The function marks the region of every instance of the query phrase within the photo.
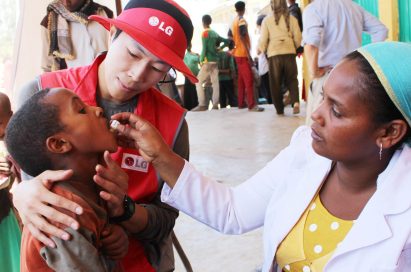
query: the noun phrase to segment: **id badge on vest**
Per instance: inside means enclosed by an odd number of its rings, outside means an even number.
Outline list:
[[[145,161],[143,157],[138,155],[127,153],[123,153],[123,155],[121,165],[122,168],[146,173],[148,172],[149,165],[149,162]]]

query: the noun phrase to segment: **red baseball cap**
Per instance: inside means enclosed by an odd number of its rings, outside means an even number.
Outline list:
[[[188,45],[191,41],[193,34],[193,26],[188,14],[185,10],[172,0],[130,0],[122,12],[117,18],[113,19],[95,15],[90,16],[89,19],[99,22],[104,27],[108,30],[113,25],[126,33],[153,54],[185,75],[191,82],[195,83],[199,81],[184,62],[184,55]]]

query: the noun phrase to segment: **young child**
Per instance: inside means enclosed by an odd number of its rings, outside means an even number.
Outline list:
[[[114,152],[118,149],[114,134],[110,132],[107,120],[103,116],[102,108],[88,106],[74,93],[66,89],[60,88],[42,90],[33,95],[12,117],[7,128],[5,141],[9,152],[23,171],[32,176],[36,176],[46,170],[72,169],[73,173],[68,180],[55,184],[51,191],[80,204],[84,209],[83,215],[76,217],[80,224],[80,228],[76,231],[69,227],[52,222],[56,227],[63,228],[73,236],[67,241],[53,237],[56,247],[48,247],[33,238],[26,225],[23,229],[21,257],[21,271],[122,271],[118,263],[104,256],[100,250],[103,231],[108,223],[108,215],[104,204],[98,194],[98,189],[93,181],[96,165],[102,162],[104,157],[109,155],[104,151]],[[64,213],[69,213],[64,210],[59,210]]]
[[[20,252],[20,243],[21,235],[17,220],[12,207],[11,197],[9,191],[10,188],[14,179],[3,142],[6,127],[13,113],[11,109],[10,99],[5,94],[0,92],[0,170],[0,246],[0,251],[1,267],[2,271],[19,272],[20,270],[19,260]]]

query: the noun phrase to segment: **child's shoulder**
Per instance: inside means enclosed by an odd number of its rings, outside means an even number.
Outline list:
[[[84,208],[91,208],[87,201],[79,195],[77,194],[72,190],[68,188],[61,186],[57,184],[58,185],[53,186],[51,190],[53,192],[69,200],[73,201],[77,203]]]
[[[80,205],[83,209],[83,214],[79,215],[61,208],[55,207],[58,211],[68,215],[74,218],[79,221],[80,225],[84,227],[93,231],[98,231],[106,224],[107,218],[107,213],[104,207],[98,205],[98,204],[86,199],[82,195],[69,187],[62,186],[57,184],[58,185],[53,186],[52,191],[53,192],[63,197]],[[65,228],[63,226],[58,226],[61,224],[54,222],[56,226]]]

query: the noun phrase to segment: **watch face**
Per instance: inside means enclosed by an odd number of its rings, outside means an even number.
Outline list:
[[[134,213],[135,209],[135,205],[133,200],[127,195],[125,196],[125,200],[124,207],[125,213],[131,213],[130,218]]]

